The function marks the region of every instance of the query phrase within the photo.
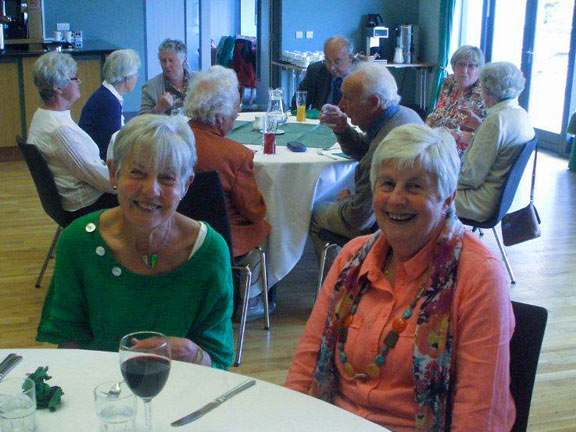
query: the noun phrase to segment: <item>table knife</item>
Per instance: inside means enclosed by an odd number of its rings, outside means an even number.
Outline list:
[[[189,423],[201,417],[207,413],[211,411],[235,395],[245,390],[254,385],[255,385],[256,381],[254,380],[248,380],[229,391],[220,396],[213,401],[207,404],[201,408],[171,423],[171,425],[175,427],[184,425]]]
[[[0,365],[0,381],[22,360],[22,356],[16,355],[12,355],[14,356],[9,355]]]

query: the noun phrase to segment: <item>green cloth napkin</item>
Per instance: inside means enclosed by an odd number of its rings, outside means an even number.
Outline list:
[[[319,124],[315,125],[303,123],[287,123],[277,127],[284,132],[276,136],[276,146],[284,146],[291,141],[298,141],[310,148],[324,148],[332,146],[337,141],[331,129],[326,126]],[[242,121],[237,120],[234,124],[233,130],[227,136],[227,138],[233,139],[247,145],[259,145],[263,143],[263,139],[262,134],[258,131],[253,129],[252,122]]]
[[[28,378],[34,381],[36,394],[37,405],[37,409],[43,409],[47,408],[52,412],[56,410],[57,406],[61,404],[61,396],[64,394],[60,386],[50,386],[43,381],[49,381],[52,377],[47,375],[48,366],[44,367],[38,367],[35,372],[29,375]]]

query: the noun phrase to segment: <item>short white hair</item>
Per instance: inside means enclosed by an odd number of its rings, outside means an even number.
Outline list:
[[[514,64],[507,62],[493,62],[485,65],[480,73],[480,80],[483,90],[498,101],[515,98],[519,96],[524,89],[525,79],[522,73]]]
[[[458,48],[454,53],[451,58],[450,63],[454,71],[456,63],[462,60],[475,62],[479,69],[483,67],[485,62],[485,58],[483,52],[477,47],[470,45],[463,45]]]
[[[430,174],[436,179],[437,192],[441,200],[445,200],[456,191],[461,165],[454,139],[446,128],[431,128],[427,125],[407,124],[395,128],[379,143],[372,160],[370,176],[373,192],[375,188],[381,168],[390,161],[397,169],[410,170],[418,163]],[[449,211],[454,211],[453,203]]]
[[[185,43],[179,40],[166,38],[168,39],[163,40],[159,46],[158,51],[160,55],[160,51],[173,51],[177,53],[181,59],[187,59],[187,48]]]
[[[349,39],[341,35],[335,35],[328,38],[324,43],[323,49],[326,51],[326,48],[330,45],[340,45],[340,51],[344,51],[347,54],[353,54],[353,46]]]
[[[34,63],[33,72],[33,76],[34,82],[38,89],[41,98],[43,102],[49,102],[56,97],[55,90],[64,87],[70,83],[70,75],[75,75],[77,72],[77,65],[73,58],[68,54],[57,52],[49,52],[39,57]]]
[[[362,84],[364,101],[370,97],[375,96],[379,98],[381,107],[385,109],[400,102],[401,98],[398,92],[397,84],[394,78],[387,68],[376,63],[371,63],[361,62],[348,77],[347,79],[353,75],[359,74],[361,77],[360,81]]]
[[[197,73],[193,81],[189,84],[185,101],[186,114],[190,118],[212,126],[216,124],[216,115],[220,114],[226,117],[230,116],[237,107],[239,100],[238,80],[236,74],[233,70],[218,65],[212,66],[207,70]]]
[[[113,84],[121,83],[126,77],[134,75],[137,73],[141,63],[138,53],[132,49],[124,49],[120,50],[117,50],[111,53],[106,59],[103,68],[103,74],[104,78],[108,83]]]
[[[158,172],[169,170],[180,174],[182,190],[184,193],[186,182],[194,173],[194,166],[197,160],[194,135],[183,116],[171,116],[148,114],[133,117],[119,132],[114,143],[112,158],[115,164],[116,176],[118,176],[123,163],[129,156],[133,156],[145,166],[151,166]]]

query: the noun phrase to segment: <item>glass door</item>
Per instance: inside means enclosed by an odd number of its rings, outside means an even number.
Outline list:
[[[480,46],[486,57],[486,61],[509,61],[521,68],[526,78],[526,87],[519,99],[520,103],[529,113],[543,147],[563,153],[564,149],[565,126],[572,108],[576,105],[576,98],[570,77],[574,74],[574,47],[576,40],[576,35],[572,35],[575,4],[574,0],[458,0],[457,4],[461,2],[461,9],[456,8],[457,14],[461,10],[459,27],[461,44],[478,40],[478,32],[481,28]],[[466,14],[466,10],[476,10],[476,14]],[[481,4],[482,12],[478,13]]]

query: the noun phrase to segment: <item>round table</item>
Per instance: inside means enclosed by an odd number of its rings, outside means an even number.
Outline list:
[[[176,428],[170,426],[171,422],[199,408],[248,378],[238,374],[181,362],[173,361],[169,379],[163,391],[152,401],[153,431],[253,431],[385,431],[388,430],[337,407],[297,392],[258,379],[256,385],[241,393],[192,423]],[[93,389],[99,383],[122,379],[117,353],[93,351],[56,349],[0,349],[0,361],[12,351],[23,356],[23,361],[10,373],[9,377],[20,376],[33,372],[38,366],[49,366],[48,374],[53,378],[47,384],[61,386],[64,393],[61,406],[54,412],[43,410],[37,411],[37,432],[61,432],[98,431],[98,425],[93,398]],[[138,407],[137,422],[138,431],[143,429],[143,408],[141,400]]]
[[[295,153],[282,146],[277,146],[277,153],[273,155],[264,155],[260,146],[248,145],[251,149],[256,151],[254,159],[254,170],[258,187],[265,200],[267,208],[267,220],[272,227],[265,248],[267,256],[268,283],[270,287],[287,275],[294,267],[302,256],[306,242],[313,207],[315,203],[327,200],[335,201],[338,192],[345,188],[354,190],[354,174],[357,161],[318,153],[318,149],[309,148],[304,153]],[[261,115],[265,113],[242,113],[238,120],[251,121],[257,115]],[[313,125],[318,123],[317,119],[304,122]],[[287,122],[296,122],[295,117],[290,115]]]

